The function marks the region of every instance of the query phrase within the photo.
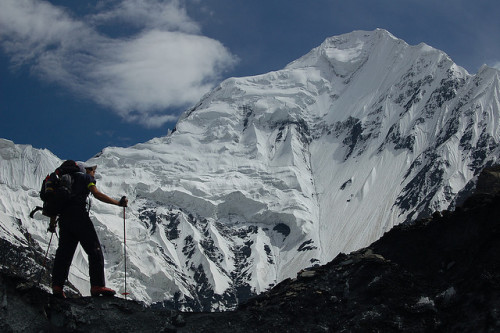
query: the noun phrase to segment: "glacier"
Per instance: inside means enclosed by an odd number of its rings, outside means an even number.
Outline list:
[[[116,198],[126,194],[130,202],[126,214],[127,258],[123,256],[123,213],[120,208],[92,201],[91,215],[105,252],[107,285],[123,292],[125,259],[127,263],[127,290],[132,298],[146,303],[171,304],[183,309],[217,311],[231,309],[251,295],[260,293],[307,267],[329,262],[340,252],[350,252],[369,245],[393,227],[453,206],[472,190],[477,176],[482,169],[497,162],[500,155],[500,71],[484,66],[474,75],[454,63],[445,53],[425,44],[409,45],[384,29],[358,31],[326,39],[321,45],[280,70],[256,76],[227,79],[182,114],[174,130],[166,136],[125,148],[107,147],[89,161],[97,165],[97,185],[100,190]],[[41,180],[63,161],[50,152],[0,139],[0,226],[5,230],[0,237],[12,243],[28,245],[16,230],[23,227],[45,250],[49,241],[43,216],[28,217],[30,209],[41,204],[38,195]],[[84,296],[89,294],[86,255],[78,249],[70,273],[70,281]],[[54,254],[58,242],[53,242],[50,253]]]

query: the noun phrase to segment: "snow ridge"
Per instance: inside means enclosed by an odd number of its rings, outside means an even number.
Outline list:
[[[253,293],[259,293],[306,267],[331,261],[339,252],[349,252],[366,246],[379,238],[393,226],[452,206],[471,190],[481,169],[498,161],[500,134],[500,97],[499,71],[485,66],[474,76],[455,64],[446,54],[425,44],[411,46],[383,29],[359,31],[329,38],[321,45],[281,70],[251,77],[227,79],[201,99],[199,103],[182,115],[174,131],[169,135],[127,148],[108,147],[91,160],[98,165],[98,188],[116,197],[126,193],[131,203],[127,213],[128,281],[133,298],[150,303],[163,301],[194,310],[222,310],[230,308]],[[16,216],[41,244],[47,246],[47,237],[40,222],[27,219],[28,207],[38,202],[36,196],[41,179],[61,161],[51,154],[0,140],[2,164],[0,203],[8,216]],[[111,286],[120,289],[123,282],[123,221],[118,209],[94,201],[92,216],[105,250],[107,280]],[[80,252],[75,258],[70,280],[85,294],[87,288],[85,256]],[[38,159],[25,157],[27,150]]]

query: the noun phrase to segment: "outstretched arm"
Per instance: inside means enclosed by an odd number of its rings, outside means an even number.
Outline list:
[[[94,185],[89,188],[89,189],[93,196],[97,199],[103,202],[119,206],[122,206],[126,207],[128,202],[127,198],[123,200],[123,199],[119,201],[114,199],[99,191],[95,185]]]

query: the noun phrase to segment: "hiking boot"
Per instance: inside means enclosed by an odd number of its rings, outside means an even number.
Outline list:
[[[91,296],[113,296],[117,293],[115,291],[109,288],[102,286],[92,286],[91,289]]]
[[[59,286],[52,286],[52,290],[53,296],[57,297],[58,298],[65,299],[66,297],[66,296],[63,290],[63,287]]]

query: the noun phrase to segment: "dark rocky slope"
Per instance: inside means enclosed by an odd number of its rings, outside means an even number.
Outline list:
[[[237,332],[500,332],[500,218],[499,167],[483,171],[475,194],[453,212],[441,212],[413,224],[396,226],[371,246],[347,255],[342,253],[327,265],[299,272],[296,279],[285,280],[271,290],[251,299],[233,312],[217,313],[182,313],[174,310],[148,308],[139,303],[117,298],[79,298],[59,300],[38,289],[31,287],[21,278],[3,273],[0,278],[0,332]]]

